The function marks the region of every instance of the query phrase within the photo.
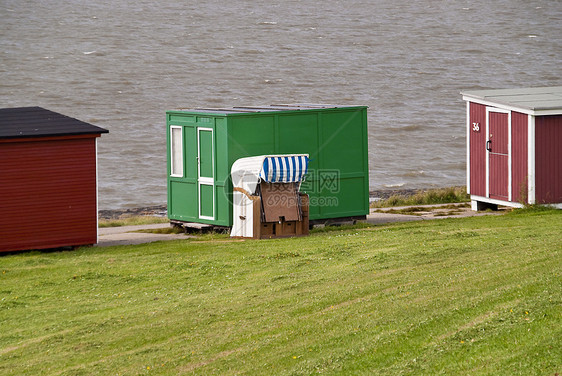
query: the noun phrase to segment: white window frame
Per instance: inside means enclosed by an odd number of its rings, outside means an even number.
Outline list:
[[[183,148],[183,126],[176,126],[172,125],[170,128],[170,177],[184,177]],[[181,166],[176,166],[174,164],[174,160],[175,152],[178,152],[174,148],[174,140],[173,136],[174,132],[172,131],[175,129],[180,129],[180,148],[179,153],[181,157]],[[176,167],[182,172],[180,174],[174,173],[176,171]]]

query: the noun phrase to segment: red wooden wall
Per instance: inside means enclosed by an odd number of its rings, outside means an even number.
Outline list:
[[[551,116],[537,116],[535,119],[535,148],[536,152],[535,167],[536,203],[562,203],[562,115],[553,115]]]
[[[512,111],[511,114],[511,131],[512,135],[511,140],[512,148],[511,146],[512,172],[512,202],[527,202],[528,198],[528,115]]]
[[[486,141],[486,106],[471,102],[469,110],[470,125],[470,194],[484,197],[486,194],[486,151],[485,147]],[[479,132],[472,131],[473,123],[479,123]]]
[[[57,247],[93,244],[97,243],[96,145],[94,137],[67,137],[63,139],[47,140],[35,139],[34,141],[19,139],[21,140],[0,141],[0,251],[53,248]]]

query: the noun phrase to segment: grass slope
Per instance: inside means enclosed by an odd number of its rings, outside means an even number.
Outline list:
[[[267,375],[347,374],[358,375],[453,375],[551,375],[562,370],[562,262],[560,233],[562,214],[558,211],[519,211],[508,215],[427,221],[317,233],[307,238],[239,242],[218,238],[104,248],[91,248],[68,252],[14,254],[0,257],[0,375],[236,375],[240,374]]]

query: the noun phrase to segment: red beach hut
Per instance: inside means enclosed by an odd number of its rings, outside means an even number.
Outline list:
[[[467,103],[467,189],[471,197],[473,210],[478,210],[493,206],[501,205],[519,207],[525,204],[550,204],[562,209],[562,86],[533,88],[466,91],[460,92]]]
[[[97,244],[97,138],[108,130],[38,107],[0,109],[0,252],[33,249],[42,249]]]

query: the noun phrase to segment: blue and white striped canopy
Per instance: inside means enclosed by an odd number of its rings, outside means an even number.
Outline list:
[[[262,180],[271,183],[281,183],[300,182],[307,172],[309,158],[305,155],[291,155],[289,156],[269,156],[265,157],[259,176]]]
[[[240,158],[234,162],[231,168],[231,174],[233,187],[237,188],[241,188],[253,195],[256,191],[259,182],[262,181],[273,183],[281,183],[298,182],[302,181],[308,170],[308,166],[309,158],[307,154],[287,154],[285,155],[266,155]]]

